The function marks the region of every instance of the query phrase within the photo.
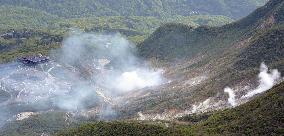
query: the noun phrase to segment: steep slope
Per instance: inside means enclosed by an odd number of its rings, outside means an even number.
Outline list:
[[[192,128],[197,134],[208,135],[268,135],[279,135],[283,134],[283,130],[284,126],[283,124],[284,108],[284,83],[281,83],[253,100],[245,104],[235,108],[217,112],[210,116],[207,120],[203,121]],[[185,117],[185,119],[189,117]]]
[[[228,86],[233,87],[239,95],[243,95],[247,91],[246,87],[250,88],[254,88],[258,85],[257,76],[259,72],[259,65],[263,62],[267,63],[270,68],[276,68],[282,73],[284,72],[283,43],[283,21],[282,17],[283,13],[284,1],[280,0],[272,0],[266,5],[258,9],[247,17],[237,22],[220,27],[204,27],[192,28],[188,26],[172,24],[163,26],[155,32],[138,47],[141,55],[150,60],[157,66],[166,70],[165,74],[171,82],[155,88],[145,89],[141,96],[135,98],[130,96],[129,100],[124,106],[123,113],[129,113],[125,116],[134,115],[138,112],[142,111],[146,113],[161,113],[174,111],[178,113],[185,110],[192,109],[193,105],[199,102],[201,103],[206,100],[209,99],[217,103],[221,100],[221,105],[226,103],[228,95],[223,90]],[[274,21],[271,21],[272,16]]]
[[[55,0],[41,0],[37,1],[23,0],[2,0],[0,4],[7,4],[11,5],[24,6],[36,9],[44,10],[49,13],[58,15],[59,16],[68,17],[97,16],[153,16],[166,17],[174,15],[180,15],[185,16],[197,14],[223,15],[233,18],[240,18],[246,15],[258,7],[264,5],[267,0],[225,0],[227,1],[219,0],[205,0],[201,1],[197,0],[179,0],[175,1],[167,0],[155,0],[151,1],[143,0],[138,0],[134,1],[128,0],[86,0],[82,1],[76,0],[71,1],[63,0],[59,1]]]
[[[258,34],[260,36],[254,36],[254,37],[251,41],[251,45],[243,50],[241,52],[237,57],[237,61],[234,65],[234,67],[238,70],[244,70],[256,67],[262,62],[266,62],[268,64],[275,65],[280,69],[283,71],[284,51],[283,45],[284,41],[284,26],[282,25],[280,26],[276,26],[262,33]]]
[[[283,0],[272,0],[262,7],[258,9],[252,13],[248,16],[234,23],[230,24],[220,27],[200,27],[193,29],[189,26],[184,25],[180,24],[171,24],[165,25],[159,28],[147,39],[140,45],[139,44],[141,55],[148,58],[168,59],[179,58],[186,58],[197,54],[206,52],[211,54],[218,50],[222,50],[226,47],[234,45],[239,40],[247,39],[251,36],[257,31],[262,30],[268,28],[275,24],[279,24],[283,23]]]

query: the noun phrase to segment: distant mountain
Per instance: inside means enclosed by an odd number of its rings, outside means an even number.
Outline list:
[[[35,1],[31,0],[0,0],[0,10],[2,14],[0,14],[0,36],[13,30],[22,31],[27,29],[39,33],[44,33],[50,36],[62,37],[71,28],[78,28],[84,31],[91,32],[109,33],[118,32],[126,36],[132,41],[136,43],[140,43],[152,33],[155,29],[164,24],[174,22],[188,25],[195,27],[203,25],[210,26],[219,26],[227,24],[233,21],[231,18],[239,18],[246,15],[259,6],[264,4],[267,0],[248,0],[228,1],[216,0],[212,1],[182,0],[178,0],[174,2],[170,0],[153,0],[155,1],[139,0],[135,1],[123,0],[75,0],[70,1],[66,0],[39,0]],[[0,63],[10,61],[16,58],[18,53],[25,54],[40,53],[47,54],[49,49],[58,47],[61,44],[45,41],[51,38],[43,37],[45,35],[35,35],[30,39],[0,39]],[[41,45],[45,43],[44,47],[37,45]],[[50,46],[45,46],[47,42]]]
[[[31,29],[56,29],[55,31],[63,30],[72,27],[76,27],[85,29],[91,31],[91,29],[126,29],[140,31],[141,34],[145,32],[149,33],[153,31],[158,27],[164,23],[171,22],[175,22],[187,24],[193,26],[205,25],[212,26],[218,26],[226,24],[234,21],[228,17],[222,16],[204,15],[182,16],[176,16],[170,17],[166,19],[161,19],[156,17],[148,16],[102,16],[98,17],[94,16],[90,17],[72,18],[66,19],[39,9],[29,8],[22,6],[1,5],[0,8],[1,13],[0,18],[0,31],[3,31],[11,29],[24,29],[22,28]]]
[[[73,1],[65,0],[39,0],[35,1],[27,0],[1,0],[0,4],[3,5],[5,4],[19,6],[23,6],[35,9],[43,10],[49,13],[63,17],[76,17],[99,16],[151,16],[166,17],[176,15],[186,16],[199,14],[204,15],[222,15],[237,19],[245,16],[258,7],[264,5],[267,0],[201,0],[178,0],[174,1],[170,0],[150,0],[152,1],[144,0],[83,0],[71,0]]]
[[[60,39],[72,28],[77,28],[83,31],[89,32],[110,33],[116,33],[118,32],[128,37],[132,41],[137,43],[141,42],[151,33],[162,24],[170,22],[176,22],[190,25],[196,27],[201,25],[216,26],[227,24],[234,20],[224,16],[202,15],[186,16],[175,16],[163,19],[157,17],[145,16],[107,16],[93,17],[71,18],[66,19],[49,13],[43,10],[30,8],[21,6],[1,5],[0,8],[0,29],[0,36],[7,34],[13,31],[20,32],[29,31],[34,34],[27,39],[21,37],[5,39],[1,37],[0,40],[0,63],[7,62],[15,59],[20,54],[30,54],[37,53],[48,54],[49,50],[60,46],[60,42],[54,42],[54,37],[62,37]]]
[[[258,9],[248,16],[236,22],[220,27],[209,27],[203,26],[196,28],[192,28],[191,26],[180,24],[167,24],[159,28],[147,39],[139,46],[142,55],[148,58],[154,57],[157,58],[168,59],[166,58],[172,59],[178,57],[186,57],[194,55],[206,50],[209,53],[213,51],[221,50],[225,48],[234,44],[234,42],[253,35],[257,31],[261,30],[265,30],[274,26],[283,24],[283,6],[281,0],[277,1],[273,0],[265,6]],[[209,52],[208,49],[213,49]]]

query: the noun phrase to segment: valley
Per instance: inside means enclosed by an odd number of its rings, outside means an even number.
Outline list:
[[[172,2],[170,1],[158,1],[146,2],[142,0],[130,2],[115,2],[111,0],[91,2],[88,0],[79,2],[73,1],[52,5],[53,0],[33,2],[28,0],[22,1],[13,0],[1,2],[7,6],[0,6],[1,12],[0,27],[0,105],[2,106],[0,114],[0,135],[57,135],[61,136],[68,135],[178,135],[283,135],[283,113],[284,33],[284,0],[243,0],[235,9],[234,4],[239,1],[229,1],[223,2],[218,0],[200,2],[193,0]],[[50,61],[30,66],[16,60],[20,57],[33,55],[49,57]],[[224,7],[213,10],[210,4]],[[142,5],[139,12],[135,11],[137,5]],[[93,6],[89,7],[85,4],[92,2]],[[98,8],[104,9],[93,13]],[[73,10],[75,5],[79,10]],[[41,6],[44,2],[45,7]]]

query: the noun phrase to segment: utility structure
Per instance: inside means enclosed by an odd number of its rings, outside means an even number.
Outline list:
[[[50,58],[49,60],[49,57],[41,55],[41,54],[37,55],[31,56],[20,57],[16,60],[18,60],[18,62],[20,62],[26,65],[31,66],[36,66],[36,65],[49,62]]]

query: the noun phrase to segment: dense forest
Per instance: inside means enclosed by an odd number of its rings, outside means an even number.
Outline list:
[[[167,23],[179,23],[195,27],[206,25],[207,26],[219,26],[230,23],[232,21],[246,15],[259,6],[263,5],[267,0],[247,0],[229,1],[213,0],[215,1],[180,0],[173,2],[170,0],[161,1],[161,0],[150,1],[140,0],[136,1],[122,0],[118,1],[108,0],[85,0],[81,1],[75,0],[71,1],[63,0],[40,0],[36,1],[26,0],[0,0],[0,13],[0,33],[3,34],[16,30],[20,31],[27,30],[31,30],[35,33],[46,33],[46,35],[50,35],[62,37],[72,28],[80,29],[80,30],[88,32],[119,33],[128,37],[132,42],[139,43],[149,36],[156,28]],[[33,52],[38,52],[46,54],[50,48],[58,47],[58,43],[38,41],[44,35],[33,35],[29,40],[23,39],[0,39],[0,48],[5,49],[0,56],[0,62],[6,62],[15,59],[16,53],[19,52],[20,48],[15,48],[16,45],[26,50],[20,54],[29,54]],[[42,48],[38,43],[53,43],[52,46],[45,46]],[[30,53],[26,48],[28,46],[33,46]],[[45,37],[45,41],[49,38]]]
[[[134,0],[136,1],[128,0],[74,0],[70,1],[66,0],[39,0],[35,1],[25,0],[2,0],[0,3],[2,5],[6,4],[9,5],[19,6],[23,6],[35,9],[43,10],[49,13],[63,17],[70,18],[78,17],[101,16],[147,16],[166,17],[178,15],[184,16],[195,15],[222,15],[230,17],[236,19],[243,17],[258,7],[263,5],[268,0],[201,0],[203,1],[195,0],[151,0],[152,1],[144,0]]]
[[[95,17],[97,16],[65,19],[59,16],[47,12],[43,10],[30,8],[21,6],[9,6],[0,6],[0,26],[0,31],[1,35],[9,34],[10,32],[15,31],[22,32],[28,30],[34,34],[27,39],[24,39],[20,37],[16,37],[7,39],[1,38],[0,43],[1,54],[0,55],[0,62],[5,62],[13,60],[20,54],[25,55],[35,53],[47,54],[50,49],[59,47],[60,41],[55,42],[51,41],[52,37],[63,37],[72,29],[78,29],[82,31],[90,32],[111,33],[120,33],[129,38],[133,42],[137,43],[141,42],[153,32],[158,27],[166,23],[172,22],[186,24],[195,27],[202,25],[217,26],[223,25],[234,21],[228,17],[217,15],[216,16],[210,15],[177,16],[162,19],[152,16],[105,16]]]

